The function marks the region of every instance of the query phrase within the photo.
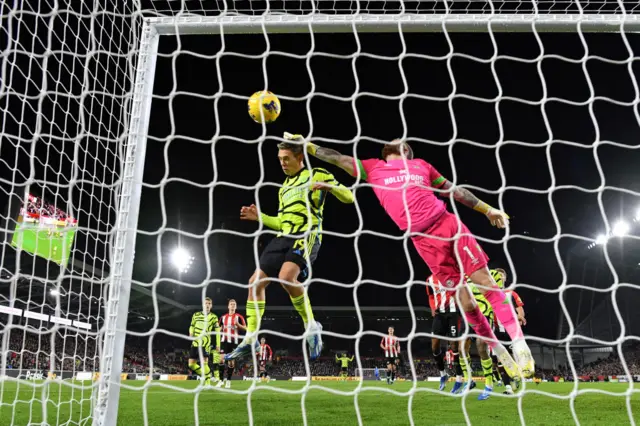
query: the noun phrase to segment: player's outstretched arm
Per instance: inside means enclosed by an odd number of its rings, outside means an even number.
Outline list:
[[[344,203],[354,203],[355,199],[351,190],[338,182],[333,175],[324,169],[316,168],[313,172],[313,184],[311,188],[313,190],[321,190],[329,192],[335,196],[340,201]]]
[[[354,162],[353,157],[344,155],[337,151],[329,148],[321,147],[308,141],[306,149],[309,155],[311,155],[321,160],[342,168],[344,170],[352,176],[355,176]],[[293,134],[286,132],[284,134],[284,139],[301,142],[305,140],[302,135]]]
[[[260,221],[266,226],[274,230],[279,231],[281,230],[281,222],[280,215],[276,216],[270,216],[263,213],[259,214],[256,206],[253,204],[249,206],[242,206],[240,214],[240,219],[243,220]]]
[[[468,189],[457,186],[453,190],[453,196],[456,201],[485,215],[490,221],[492,225],[502,229],[507,227],[509,223],[509,216],[501,210],[492,207],[478,198],[470,191]],[[440,188],[446,191],[452,188],[453,184],[449,181],[445,179],[444,182]],[[443,195],[448,193],[447,191]]]

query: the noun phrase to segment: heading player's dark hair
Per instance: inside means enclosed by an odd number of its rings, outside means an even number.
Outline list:
[[[278,149],[291,151],[295,156],[298,156],[303,154],[303,145],[301,144],[292,143],[288,142],[282,142],[277,145]]]
[[[412,160],[414,156],[413,151],[409,144],[400,140],[401,139],[397,139],[389,143],[385,144],[382,150],[382,158],[386,160],[389,155],[402,155],[403,150],[405,155],[408,160]]]

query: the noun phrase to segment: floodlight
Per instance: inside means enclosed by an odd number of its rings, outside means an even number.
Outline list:
[[[601,234],[599,235],[598,235],[595,241],[596,244],[601,245],[606,243],[608,239],[606,235],[602,234]]]
[[[620,220],[614,224],[613,229],[612,227],[612,232],[614,236],[622,236],[626,235],[629,231],[630,227],[628,223],[622,220]]]

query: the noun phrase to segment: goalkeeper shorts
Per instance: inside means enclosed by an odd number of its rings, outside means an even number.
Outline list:
[[[489,259],[469,230],[454,214],[445,211],[433,225],[423,232],[424,236],[420,235],[413,236],[412,240],[416,249],[429,268],[444,286],[454,288],[465,279],[465,275],[469,275],[487,266]],[[458,265],[458,257],[459,257],[464,271],[464,275]]]

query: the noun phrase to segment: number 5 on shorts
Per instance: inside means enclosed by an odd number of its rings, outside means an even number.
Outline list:
[[[452,325],[451,328],[451,337],[458,337],[456,336],[457,334],[457,327],[454,325]]]

